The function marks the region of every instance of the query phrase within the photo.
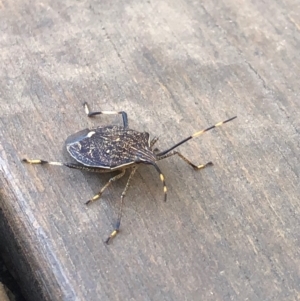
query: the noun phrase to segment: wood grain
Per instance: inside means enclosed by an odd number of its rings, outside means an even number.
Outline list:
[[[300,118],[299,83],[300,1],[193,1],[189,0],[115,1],[40,1],[0,1],[0,100],[1,108],[0,131],[1,135],[0,156],[0,250],[29,300],[258,300],[300,300],[300,217],[299,152]],[[64,150],[64,141],[72,133],[93,125],[121,124],[120,117],[104,116],[88,120],[81,105],[87,100],[93,110],[125,110],[128,114],[130,127],[160,137],[158,147],[162,150],[201,129],[235,115],[238,119],[187,143],[179,150],[197,165],[212,160],[215,165],[197,173],[177,157],[160,162],[168,187],[168,201],[164,204],[161,186],[156,171],[149,167],[140,167],[127,193],[120,235],[107,247],[103,242],[112,229],[118,208],[118,203],[126,178],[112,185],[100,200],[88,207],[83,204],[106,183],[110,175],[97,175],[51,166],[26,166],[19,160],[24,157],[51,160],[69,160]]]

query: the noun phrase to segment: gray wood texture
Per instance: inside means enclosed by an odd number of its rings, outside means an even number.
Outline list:
[[[258,1],[199,1],[185,0],[115,1],[1,0],[0,5],[0,132],[1,136],[0,155],[0,219],[1,251],[29,300],[209,300],[300,300],[300,188],[299,184],[300,164],[299,154],[300,118],[299,82],[300,66],[300,2],[292,0]],[[64,140],[74,132],[94,125],[121,124],[120,117],[103,116],[88,120],[81,105],[86,100],[94,110],[125,110],[128,114],[130,127],[160,137],[158,147],[162,150],[197,131],[237,114],[238,119],[187,143],[178,149],[197,164],[213,161],[215,166],[196,172],[178,158],[169,158],[159,164],[165,175],[168,188],[168,201],[164,203],[161,183],[155,170],[147,166],[139,168],[127,193],[120,233],[108,247],[103,242],[112,230],[126,177],[115,183],[104,193],[102,199],[87,207],[83,204],[107,182],[109,175],[97,175],[53,166],[25,165],[19,160],[24,157],[51,160],[69,160],[64,150]]]

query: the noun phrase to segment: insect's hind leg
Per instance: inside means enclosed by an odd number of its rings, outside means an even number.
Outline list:
[[[100,114],[107,115],[111,115],[120,114],[122,115],[123,123],[124,128],[128,128],[128,122],[127,113],[123,111],[100,111],[90,112],[89,107],[86,101],[83,105],[86,113],[88,117],[91,117],[97,115],[102,115]]]
[[[205,168],[205,167],[213,165],[213,163],[211,162],[207,162],[206,164],[196,165],[194,164],[188,159],[180,153],[176,151],[173,151],[165,155],[163,155],[158,157],[158,160],[161,160],[170,157],[174,155],[177,155],[193,168],[195,170],[197,170]]]
[[[47,165],[64,166],[75,169],[85,169],[88,168],[84,166],[79,164],[74,163],[60,162],[52,161],[48,161],[41,159],[29,159],[23,158],[22,161],[23,162],[30,164],[36,164]]]
[[[27,159],[25,158],[21,161],[30,164],[52,165],[57,166],[64,166],[69,168],[87,171],[92,172],[100,173],[104,173],[109,172],[109,170],[97,168],[90,167],[75,163],[69,162],[64,162],[48,161],[40,159]]]
[[[125,175],[125,173],[126,169],[122,169],[120,173],[113,177],[109,179],[109,180],[96,195],[89,200],[85,203],[87,205],[96,200],[100,198],[106,188],[112,184],[112,182],[113,182],[119,179]]]
[[[120,226],[122,214],[122,211],[124,202],[124,198],[128,189],[130,185],[130,182],[138,167],[139,166],[134,166],[127,181],[127,183],[121,195],[121,201],[119,209],[118,216],[115,228],[114,229],[110,235],[106,240],[105,243],[108,244],[110,240],[116,236],[118,234]]]

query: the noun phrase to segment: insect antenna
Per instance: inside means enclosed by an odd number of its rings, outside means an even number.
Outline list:
[[[179,146],[183,144],[189,140],[193,138],[197,137],[203,134],[208,131],[220,126],[221,126],[226,123],[233,120],[234,119],[238,117],[236,116],[233,117],[224,121],[218,123],[203,130],[199,131],[188,137],[184,139],[170,148],[164,151],[160,152],[157,154],[155,155],[158,157],[166,155],[168,153]]]

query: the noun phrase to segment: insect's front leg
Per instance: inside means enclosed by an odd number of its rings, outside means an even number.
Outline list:
[[[152,148],[159,139],[159,137],[155,137],[151,140],[150,145],[151,150]]]
[[[205,167],[213,165],[213,163],[211,161],[204,164],[196,165],[194,164],[188,159],[180,153],[176,151],[173,151],[165,155],[159,156],[158,155],[158,160],[161,160],[172,156],[177,155],[182,159],[194,169],[197,170],[205,168]]]

